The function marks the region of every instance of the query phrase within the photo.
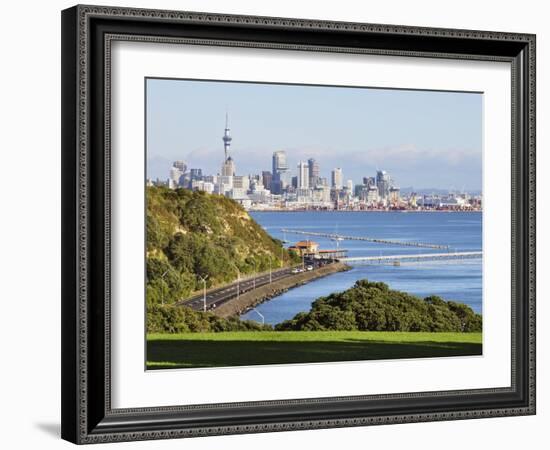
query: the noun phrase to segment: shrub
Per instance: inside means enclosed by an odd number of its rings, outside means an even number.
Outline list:
[[[398,291],[390,290],[386,284],[379,282],[370,282],[366,279],[357,281],[354,286],[346,291],[317,299],[308,313],[299,313],[293,319],[285,321],[275,326],[275,330],[343,330],[388,331],[472,332],[482,330],[482,317],[466,305],[450,301],[448,302],[436,296],[430,296],[423,299]]]

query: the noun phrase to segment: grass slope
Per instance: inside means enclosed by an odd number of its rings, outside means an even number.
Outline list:
[[[300,363],[431,357],[482,355],[482,333],[387,332],[345,331],[299,331],[269,332],[257,332],[192,333],[174,334],[149,334],[147,338],[147,368],[152,369],[211,367]]]

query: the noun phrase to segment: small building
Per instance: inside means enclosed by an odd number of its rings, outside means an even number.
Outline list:
[[[319,243],[309,240],[304,240],[306,241],[301,241],[297,242],[294,246],[289,247],[288,250],[296,252],[297,254],[301,256],[316,255],[319,250]]]

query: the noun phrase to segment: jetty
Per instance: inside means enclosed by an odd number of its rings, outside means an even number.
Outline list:
[[[417,261],[440,260],[467,259],[471,259],[482,258],[483,252],[481,251],[468,251],[466,252],[429,253],[421,254],[387,255],[373,256],[352,257],[340,258],[339,261],[345,263],[353,262],[374,263],[388,263],[392,264],[398,262],[406,261],[413,262]]]
[[[300,235],[325,237],[335,241],[349,240],[364,241],[380,244],[387,244],[400,246],[424,248],[437,249],[447,249],[451,248],[447,245],[428,243],[404,241],[386,239],[367,237],[343,235],[335,233],[328,233],[290,229],[280,229],[285,233],[302,234]]]

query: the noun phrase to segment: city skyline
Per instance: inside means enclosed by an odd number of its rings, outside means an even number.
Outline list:
[[[224,152],[228,151],[240,175],[261,174],[272,170],[272,154],[284,150],[292,176],[297,176],[299,163],[310,164],[314,159],[319,176],[330,179],[335,168],[342,168],[342,184],[351,179],[355,185],[382,169],[390,171],[401,187],[475,191],[481,190],[481,148],[482,98],[481,94],[356,88],[350,88],[148,79],[147,87],[147,177],[165,179],[174,160],[184,160],[190,168],[201,168],[204,173],[218,174],[225,157]],[[441,150],[441,141],[455,141],[456,149]],[[232,140],[222,142],[224,126],[230,129]],[[250,116],[251,96],[257,101],[254,116]],[[361,118],[371,119],[358,126],[358,108],[364,112]],[[287,114],[283,114],[282,106],[290,104],[290,96],[294,100]],[[394,121],[390,125],[379,118],[390,114]],[[413,103],[420,114],[411,115]],[[445,138],[445,129],[452,129],[449,138]],[[296,145],[284,145],[285,140]],[[387,146],[375,146],[385,141]],[[346,113],[338,111],[345,106]],[[226,114],[229,110],[229,125]],[[372,128],[377,124],[378,132]]]

